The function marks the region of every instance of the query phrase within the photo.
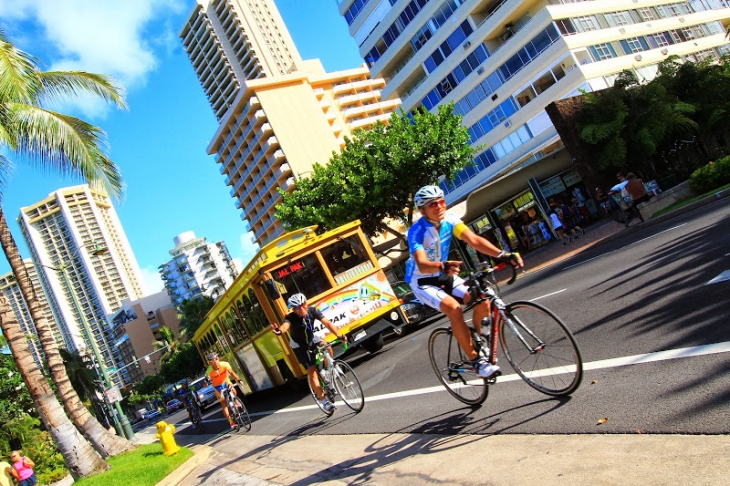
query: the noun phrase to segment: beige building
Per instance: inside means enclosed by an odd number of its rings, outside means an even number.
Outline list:
[[[34,359],[40,368],[45,368],[44,355],[29,309],[18,284],[14,274],[10,272],[0,276],[0,290],[5,298],[7,303],[28,339],[28,344]],[[24,263],[41,308],[47,320],[56,341],[61,346],[66,346],[61,329],[58,325],[41,284],[34,263],[29,259],[24,259]]]
[[[264,244],[282,233],[284,228],[274,216],[275,206],[281,199],[278,189],[291,190],[297,179],[309,173],[315,162],[326,164],[334,151],[339,151],[344,144],[344,137],[357,128],[367,127],[386,118],[400,105],[396,96],[384,102],[380,94],[385,85],[383,79],[372,79],[365,66],[327,74],[318,60],[302,61],[272,0],[196,0],[199,1],[179,36],[220,124],[208,148],[208,154],[215,154],[226,183],[257,243]]]
[[[400,99],[405,112],[423,107],[432,111],[439,104],[453,102],[469,131],[472,145],[482,147],[474,160],[476,166],[464,169],[452,183],[441,181],[449,205],[466,201],[465,221],[501,244],[516,245],[514,223],[523,212],[545,217],[547,199],[554,196],[569,196],[576,188],[587,193],[544,108],[552,101],[611,86],[621,70],[634,70],[642,81],[654,78],[657,64],[673,54],[691,61],[718,57],[730,52],[726,33],[730,20],[730,3],[720,0],[337,0],[340,11],[373,76],[387,80],[381,96],[385,99]]]
[[[88,339],[94,338],[108,369],[118,368],[121,358],[118,349],[111,346],[112,336],[107,316],[118,310],[125,299],[136,300],[144,295],[143,278],[135,257],[109,197],[103,191],[95,190],[85,184],[56,190],[45,199],[22,209],[18,221],[33,261],[37,262],[40,280],[47,294],[67,349],[73,352],[81,352],[91,347]],[[87,336],[83,328],[84,320],[89,326],[92,336]]]
[[[275,217],[275,205],[282,200],[277,189],[290,190],[297,179],[310,173],[313,163],[327,164],[334,151],[339,151],[344,144],[344,137],[351,134],[354,129],[369,126],[379,120],[386,121],[399,104],[398,100],[382,101],[380,93],[385,81],[371,78],[365,67],[331,73],[326,73],[317,59],[303,63],[306,70],[299,70],[286,75],[245,82],[231,109],[226,113],[208,149],[208,153],[215,154],[238,207],[243,211],[242,217],[248,221],[258,243],[263,244],[280,235],[285,229]]]
[[[117,375],[123,384],[131,384],[139,382],[146,376],[159,372],[161,365],[160,359],[165,350],[156,349],[152,342],[162,340],[158,330],[163,326],[170,329],[178,337],[180,333],[180,322],[175,309],[167,293],[163,291],[134,301],[125,300],[121,308],[110,318],[115,348],[119,350],[122,365],[116,371],[109,374]]]

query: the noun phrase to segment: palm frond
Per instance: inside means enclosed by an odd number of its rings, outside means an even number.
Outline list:
[[[107,148],[105,133],[99,128],[75,117],[55,112],[36,106],[18,103],[10,103],[15,121],[13,135],[16,153],[27,158],[30,163],[43,170],[53,171],[65,175],[78,176],[87,181],[101,183],[111,196],[120,197],[124,188],[119,168],[102,151]]]

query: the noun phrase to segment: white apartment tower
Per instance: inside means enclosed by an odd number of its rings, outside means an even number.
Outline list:
[[[44,368],[44,354],[27,304],[22,294],[14,274],[10,272],[0,276],[0,289],[23,332],[28,338],[28,344],[34,359],[40,368]],[[41,308],[57,343],[64,346],[64,339],[42,286],[34,264],[30,259],[25,259],[23,263],[27,271]]]
[[[584,188],[544,108],[556,100],[610,87],[618,74],[625,69],[634,70],[640,79],[649,80],[655,76],[657,63],[674,54],[689,60],[716,59],[730,51],[726,34],[730,19],[730,2],[724,0],[337,0],[339,10],[373,76],[387,80],[382,92],[383,99],[400,99],[405,112],[422,108],[433,111],[438,104],[453,102],[471,136],[471,144],[483,147],[474,160],[476,166],[464,169],[453,182],[441,181],[449,205],[467,200],[465,219],[477,229],[498,227],[507,235],[511,218],[558,192]]]
[[[180,35],[185,50],[204,90],[217,119],[221,119],[232,103],[240,88],[246,80],[283,75],[293,69],[293,65],[301,63],[299,54],[273,0],[196,0],[196,4]]]
[[[39,277],[47,293],[67,348],[71,351],[89,350],[90,345],[84,332],[81,319],[85,319],[108,368],[120,367],[119,351],[113,346],[110,326],[107,317],[120,308],[125,299],[136,300],[144,296],[143,277],[123,229],[109,198],[104,191],[92,189],[87,184],[57,190],[46,198],[30,206],[22,208],[18,222],[31,253],[32,260],[39,264]]]
[[[187,231],[177,236],[173,239],[175,246],[170,252],[172,259],[160,266],[160,273],[168,294],[175,305],[179,305],[185,300],[191,300],[204,295],[216,299],[230,286],[239,274],[224,242],[208,243],[205,237],[196,237],[193,231]]]
[[[382,101],[381,92],[385,84],[382,79],[372,79],[367,68],[363,67],[327,74],[318,60],[302,61],[272,0],[197,0],[197,4],[179,36],[219,122],[219,127],[207,149],[209,154],[214,154],[237,207],[242,210],[241,217],[259,244],[265,244],[285,231],[275,216],[275,205],[282,200],[278,190],[292,190],[297,179],[309,173],[315,162],[326,164],[334,151],[339,151],[344,145],[344,137],[354,130],[387,120],[400,104],[398,98]]]

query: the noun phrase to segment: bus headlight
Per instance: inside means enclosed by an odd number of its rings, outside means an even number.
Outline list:
[[[392,311],[390,315],[390,319],[393,321],[398,321],[399,319],[398,313],[396,311]]]

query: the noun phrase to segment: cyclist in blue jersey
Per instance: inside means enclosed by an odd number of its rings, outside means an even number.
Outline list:
[[[194,391],[190,389],[187,381],[186,380],[178,391],[178,399],[184,404],[189,415],[190,421],[193,422],[193,412],[192,407],[196,407],[199,408],[196,396]]]
[[[463,262],[447,260],[451,243],[453,237],[460,239],[479,252],[497,259],[508,261],[517,268],[524,266],[519,253],[505,252],[472,231],[456,216],[446,212],[446,205],[443,191],[437,186],[425,186],[415,193],[414,202],[422,216],[411,227],[408,232],[408,243],[411,255],[407,262],[405,280],[410,284],[415,296],[427,305],[440,310],[449,318],[454,336],[472,363],[475,373],[482,377],[489,377],[499,371],[499,366],[490,364],[485,358],[479,357],[472,344],[469,330],[465,322],[461,305],[469,302],[471,297],[468,288],[459,276],[460,268]],[[481,320],[490,315],[490,305],[488,299],[474,307],[473,324],[476,331],[481,332]]]

